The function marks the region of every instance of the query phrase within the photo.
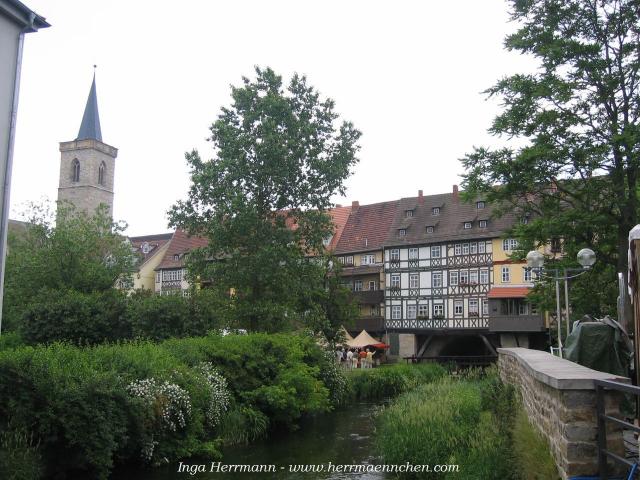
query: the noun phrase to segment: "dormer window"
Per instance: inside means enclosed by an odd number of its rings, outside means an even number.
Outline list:
[[[440,214],[440,207],[433,207],[432,210],[432,215],[436,216]]]
[[[173,258],[175,262],[176,261],[179,261],[180,257],[180,255],[178,254],[174,254]]]
[[[476,204],[477,209],[484,209],[485,207],[485,202],[483,201],[478,201]]]
[[[328,247],[331,243],[333,236],[334,235],[330,235],[326,237],[325,237],[322,242],[324,247]]]
[[[487,220],[479,220],[479,228],[487,228],[488,223]]]
[[[414,215],[414,210],[412,209],[407,209],[409,210],[405,210],[405,217],[408,218],[415,216]]]
[[[406,236],[407,230],[403,228],[402,229],[398,229],[398,236],[402,237]]]
[[[471,229],[472,227],[472,222],[464,222],[463,224],[463,228],[466,229]]]
[[[529,217],[527,216],[520,218],[520,223],[525,225],[529,223]]]
[[[431,234],[429,233],[434,233],[434,226],[427,226],[426,229],[426,233]]]

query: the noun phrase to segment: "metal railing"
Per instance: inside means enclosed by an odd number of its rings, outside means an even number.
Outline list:
[[[640,387],[607,380],[594,380],[596,392],[597,430],[598,464],[600,480],[609,480],[609,469],[607,459],[610,458],[616,462],[627,466],[633,468],[635,463],[612,452],[607,449],[607,434],[606,427],[608,421],[620,426],[624,429],[628,429],[640,434],[640,427],[615,417],[606,414],[605,403],[605,390],[614,390],[633,395],[640,396]]]

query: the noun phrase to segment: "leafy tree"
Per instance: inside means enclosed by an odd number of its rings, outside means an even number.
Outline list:
[[[530,214],[531,222],[517,226],[514,231],[521,239],[525,249],[549,243],[552,239],[562,239],[565,256],[558,266],[575,262],[575,253],[586,245],[597,251],[598,261],[593,272],[576,281],[572,296],[576,304],[594,314],[615,312],[616,271],[627,272],[627,233],[638,221],[638,179],[640,172],[640,132],[638,121],[640,114],[639,76],[640,56],[640,3],[636,0],[512,0],[512,18],[520,28],[505,39],[506,48],[530,55],[540,61],[536,73],[515,75],[504,78],[485,93],[503,99],[504,111],[494,119],[489,132],[522,140],[521,146],[498,149],[478,148],[461,160],[465,168],[464,185],[470,195],[481,195],[502,207],[498,213],[511,211],[524,218]]]
[[[19,231],[12,235],[9,242],[9,252],[6,264],[3,318],[7,321],[3,326],[7,329],[16,329],[22,314],[32,302],[49,299],[54,303],[58,291],[63,297],[71,291],[88,294],[110,291],[118,281],[125,288],[131,285],[131,274],[135,260],[131,248],[122,235],[124,224],[114,223],[105,208],[100,208],[93,214],[77,211],[72,206],[59,204],[55,218],[46,206],[33,205],[28,213],[29,218],[24,231]]]
[[[344,182],[357,160],[359,132],[347,121],[338,125],[333,100],[322,98],[303,76],[294,75],[285,89],[281,78],[270,69],[256,68],[256,80],[243,79],[243,86],[232,88],[232,106],[224,108],[210,129],[216,157],[205,162],[196,150],[186,155],[192,182],[187,200],[177,202],[169,212],[171,225],[208,238],[208,246],[191,254],[189,271],[192,279],[211,280],[211,287],[223,295],[229,293],[227,306],[242,325],[252,330],[275,331],[287,328],[297,319],[304,317],[309,288],[316,288],[325,272],[322,262],[312,259],[323,252],[322,240],[332,234],[333,227],[327,212],[332,194],[344,193]]]

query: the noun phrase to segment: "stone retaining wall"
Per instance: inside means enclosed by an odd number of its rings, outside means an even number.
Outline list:
[[[562,479],[566,480],[578,476],[594,476],[598,474],[597,453],[597,428],[595,379],[618,381],[629,383],[628,379],[590,369],[569,361],[558,358],[546,352],[521,348],[498,348],[500,377],[505,382],[516,386],[521,394],[523,405],[531,422],[542,434],[546,438]],[[624,457],[624,450],[621,428],[607,422],[607,449]],[[621,396],[616,392],[611,391],[606,393],[605,405],[607,414],[620,417],[619,403]],[[618,465],[611,464],[610,474],[621,471]]]

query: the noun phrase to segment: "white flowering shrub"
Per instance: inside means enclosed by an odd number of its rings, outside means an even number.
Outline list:
[[[185,427],[187,419],[191,413],[191,403],[188,392],[179,386],[167,381],[162,382],[152,378],[132,381],[127,387],[127,391],[131,395],[142,399],[151,409],[160,429],[172,432]],[[142,457],[149,461],[153,456],[154,449],[157,444],[152,435],[150,440],[142,447]]]
[[[229,392],[227,381],[221,373],[209,362],[202,362],[196,367],[196,371],[204,378],[210,391],[210,398],[208,407],[206,412],[206,416],[209,426],[213,428],[219,424],[224,414],[228,410],[231,396]]]

